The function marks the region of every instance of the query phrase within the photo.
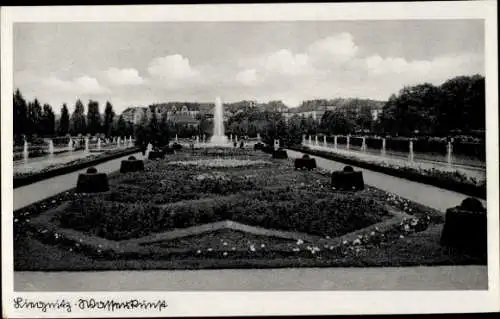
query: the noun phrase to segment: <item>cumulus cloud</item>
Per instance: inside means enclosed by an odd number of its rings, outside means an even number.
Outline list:
[[[257,84],[258,82],[256,69],[247,69],[240,72],[236,75],[236,80],[241,84],[247,86],[253,86]]]
[[[119,68],[109,68],[105,73],[107,81],[113,85],[118,86],[122,86],[139,85],[144,83],[144,79],[140,76],[138,71],[133,68],[117,69]]]
[[[148,72],[153,79],[161,81],[165,85],[173,87],[199,82],[201,79],[201,73],[191,66],[189,59],[179,54],[174,54],[163,57],[159,57],[152,60],[147,68]]]
[[[358,47],[354,42],[352,35],[348,33],[342,33],[340,34],[324,38],[314,42],[307,47],[307,54],[310,58],[312,63],[314,63],[320,66],[325,63],[328,64],[341,64],[347,62],[356,56],[358,52]]]
[[[100,85],[96,78],[85,75],[69,80],[63,80],[58,78],[54,76],[49,77],[45,79],[41,79],[40,83],[46,86],[57,91],[72,93],[77,94],[101,94],[108,93],[111,91],[105,87]]]
[[[361,55],[360,50],[350,33],[342,33],[314,41],[301,52],[294,52],[285,49],[265,54],[252,60],[248,59],[240,61],[240,66],[243,70],[236,74],[236,80],[257,92],[261,90],[267,94],[282,95],[283,99],[290,99],[293,94],[295,101],[299,95],[302,99],[317,98],[326,98],[336,96],[355,96],[385,99],[392,93],[396,92],[404,86],[425,82],[439,84],[453,76],[480,73],[484,73],[484,58],[478,54],[468,54],[444,55],[422,60],[409,60],[402,56],[382,56],[376,53]]]

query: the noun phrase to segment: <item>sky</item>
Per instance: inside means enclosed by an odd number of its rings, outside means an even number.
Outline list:
[[[38,98],[41,103],[49,103],[58,114],[63,102],[72,111],[78,97],[86,104],[91,99],[98,101],[103,112],[104,104],[108,99],[118,113],[131,106],[146,106],[152,103],[171,101],[188,101],[211,102],[218,96],[226,102],[251,99],[260,101],[283,100],[289,107],[297,107],[304,99],[354,97],[386,100],[404,86],[427,82],[438,85],[451,77],[462,75],[484,74],[484,23],[480,20],[425,20],[359,21],[224,22],[136,22],[18,23],[14,24],[14,85],[28,99]]]

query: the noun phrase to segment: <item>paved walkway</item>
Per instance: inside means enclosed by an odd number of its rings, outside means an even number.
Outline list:
[[[373,171],[353,166],[354,170],[362,170],[365,183],[383,190],[400,195],[402,197],[422,204],[444,212],[446,209],[460,204],[462,200],[470,196],[459,193],[443,189],[433,186],[419,183]],[[310,156],[316,159],[318,167],[329,170],[341,170],[347,165],[345,164],[315,156]],[[291,158],[301,157],[303,153],[290,150],[286,150]],[[482,204],[486,206],[486,201],[481,199]]]
[[[28,185],[14,189],[13,192],[13,210],[16,210],[46,198],[68,190],[76,186],[78,174],[85,172],[87,168],[81,170],[48,179]],[[121,161],[128,158],[131,155],[127,155],[110,161],[99,164],[95,166],[99,172],[108,173],[119,170]],[[142,153],[131,154],[136,157],[141,159],[143,158]]]
[[[436,266],[430,267],[370,268],[297,268],[275,269],[252,269],[236,270],[232,269],[216,270],[172,271],[117,271],[95,272],[14,272],[15,291],[193,291],[234,291],[251,290],[256,291],[310,290],[314,291],[325,290],[457,290],[474,289],[479,290],[488,289],[487,266]]]

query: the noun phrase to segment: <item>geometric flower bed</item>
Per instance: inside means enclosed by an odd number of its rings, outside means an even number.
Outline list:
[[[260,260],[263,266],[291,266],[328,264],[386,247],[425,230],[430,226],[443,222],[442,214],[369,186],[358,192],[335,191],[330,185],[330,173],[323,171],[294,171],[292,161],[273,160],[269,154],[239,150],[231,154],[208,154],[203,151],[181,151],[164,160],[146,162],[144,172],[114,173],[109,175],[110,191],[97,194],[80,194],[69,191],[16,212],[14,235],[19,245],[26,245],[35,240],[48,247],[94,260],[88,267],[93,270],[99,262],[108,263],[104,268],[115,268],[129,260],[144,265],[159,260],[171,263],[191,262],[188,268],[219,267],[242,267],[246,264]],[[15,262],[22,265],[30,257],[22,255],[25,247],[18,247]],[[209,161],[217,159],[217,165],[211,166]]]

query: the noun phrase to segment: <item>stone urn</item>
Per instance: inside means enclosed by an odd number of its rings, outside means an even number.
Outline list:
[[[109,191],[108,177],[106,173],[98,173],[96,167],[91,167],[87,169],[86,173],[81,173],[78,177],[76,191],[78,193],[91,193],[104,192]]]
[[[305,154],[300,158],[295,159],[294,164],[295,169],[306,169],[311,170],[317,168],[316,161],[314,158],[310,158],[309,155]]]
[[[441,235],[440,243],[444,246],[466,252],[472,255],[479,256],[485,256],[487,252],[487,212],[485,208],[479,200],[471,197],[463,200],[460,205],[447,209],[445,217],[445,223]]]
[[[144,171],[144,162],[141,160],[136,159],[134,156],[131,156],[126,160],[121,161],[120,172],[122,173],[135,172],[140,171]]]
[[[363,175],[361,171],[355,171],[351,166],[347,166],[341,171],[333,171],[331,178],[331,186],[338,190],[351,191],[364,190],[364,182]]]

